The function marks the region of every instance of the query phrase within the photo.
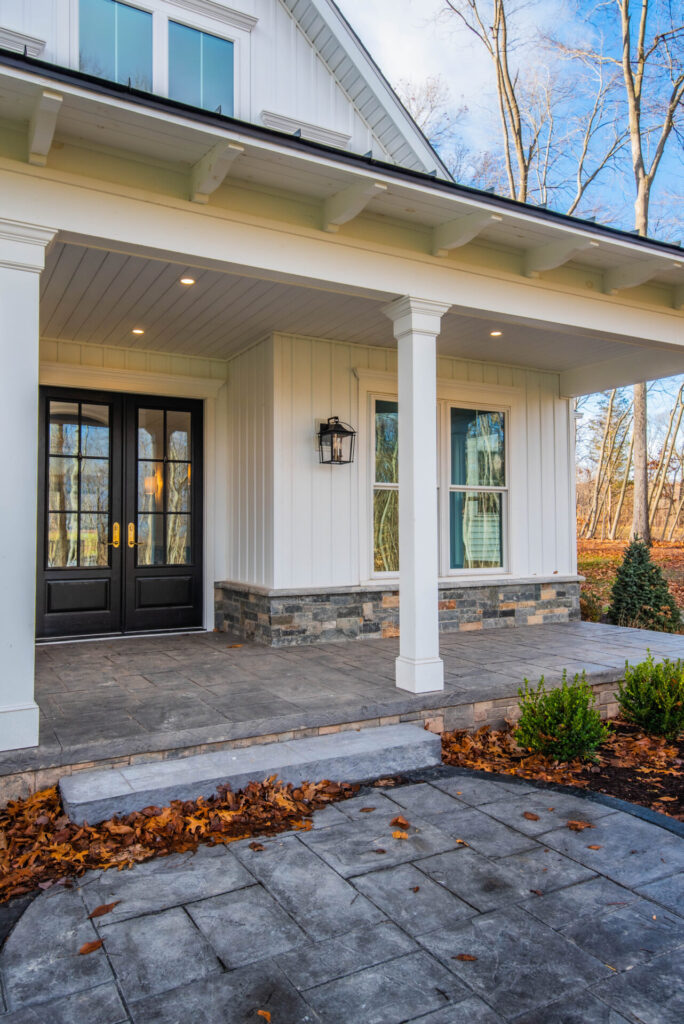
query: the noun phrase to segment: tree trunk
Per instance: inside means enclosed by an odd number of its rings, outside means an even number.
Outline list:
[[[634,468],[634,501],[631,540],[637,536],[645,543],[650,546],[651,542],[648,509],[647,437],[647,392],[645,382],[634,385],[634,421],[633,426],[634,448],[633,456]]]

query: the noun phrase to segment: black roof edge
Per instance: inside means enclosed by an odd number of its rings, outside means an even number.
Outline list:
[[[535,220],[586,231],[593,234],[632,244],[645,249],[656,249],[680,259],[684,248],[678,245],[547,209],[448,180],[436,178],[433,174],[404,168],[374,158],[341,150],[334,147],[224,115],[212,112],[47,62],[0,47],[0,64],[26,71],[33,71],[55,82],[84,87],[97,94],[122,99],[148,109],[183,116],[199,124],[233,130],[261,140],[274,142],[293,150],[308,149],[346,165],[374,169],[398,180],[421,185],[434,192],[478,200],[497,210],[511,210]]]

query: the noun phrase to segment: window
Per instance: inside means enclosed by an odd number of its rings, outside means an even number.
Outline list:
[[[374,560],[374,573],[397,573],[399,568],[398,496],[398,402],[375,399],[374,405],[373,510]]]
[[[152,87],[152,15],[116,0],[80,0],[79,11],[79,66],[81,71],[119,83],[128,84],[137,89],[151,91]]]
[[[440,539],[442,570],[453,573],[503,569],[505,565],[505,536],[508,508],[506,441],[507,420],[505,411],[459,408],[442,402],[439,422],[444,424],[441,439],[445,455],[438,495],[441,506],[440,522],[444,523],[444,535]],[[398,402],[376,398],[372,402],[373,432],[373,573],[397,574],[399,570],[398,499]]]
[[[169,21],[169,97],[187,104],[232,116],[234,108],[234,47],[233,42]]]
[[[504,511],[506,494],[505,417],[502,411],[480,411],[451,407],[450,412],[450,469],[449,498],[450,568],[454,570],[503,568]]]

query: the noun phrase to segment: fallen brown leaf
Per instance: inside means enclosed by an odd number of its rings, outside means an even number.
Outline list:
[[[538,821],[540,816],[530,811],[526,811],[522,814],[524,818],[531,821]]]
[[[79,955],[86,955],[91,953],[95,951],[103,946],[103,940],[99,939],[98,940],[94,940],[84,944],[79,950]]]
[[[396,830],[392,832],[392,838],[399,840],[409,840],[409,835],[407,832],[400,830]]]
[[[529,891],[538,896],[543,896],[543,891],[539,889],[529,889],[531,890]]]
[[[265,846],[259,842],[253,841],[249,843],[249,848],[256,852],[261,852],[265,850]]]
[[[595,825],[589,822],[584,821],[580,820],[571,820],[567,822],[567,827],[571,830],[580,832],[586,829],[591,829],[595,828]]]
[[[599,850],[603,848],[601,845],[593,844],[595,845],[590,845],[586,848],[596,851]]]
[[[477,957],[469,954],[461,953],[462,954],[455,955],[451,957],[452,959],[463,962],[474,962],[478,960]]]
[[[121,901],[114,901],[114,902],[97,906],[88,916],[89,919],[97,918],[105,915],[111,912],[111,910]]]
[[[401,814],[393,819],[389,824],[393,827],[398,827],[404,829],[410,827],[410,823]]]
[[[386,850],[383,848],[375,848],[373,852],[377,854],[386,854]]]
[[[267,1024],[270,1024],[271,1020],[271,1012],[264,1010],[258,1010],[257,1015],[263,1018],[267,1021]]]
[[[416,886],[412,887],[412,892],[417,893],[419,890],[420,892],[420,886]]]
[[[371,806],[367,806],[360,809],[360,813],[369,813],[373,812],[377,809],[376,808]]]

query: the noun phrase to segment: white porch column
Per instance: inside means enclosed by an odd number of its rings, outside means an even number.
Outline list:
[[[437,430],[436,419],[436,340],[440,330],[441,318],[451,307],[441,303],[404,296],[384,310],[393,323],[398,346],[400,628],[400,655],[396,662],[396,687],[416,693],[440,690],[444,687],[443,663],[439,655],[438,600]]]
[[[56,233],[52,228],[0,219],[0,421],[4,466],[0,484],[0,750],[10,750],[38,744],[38,708],[34,699],[34,645],[35,631],[38,414],[39,348],[39,281],[47,246]]]

